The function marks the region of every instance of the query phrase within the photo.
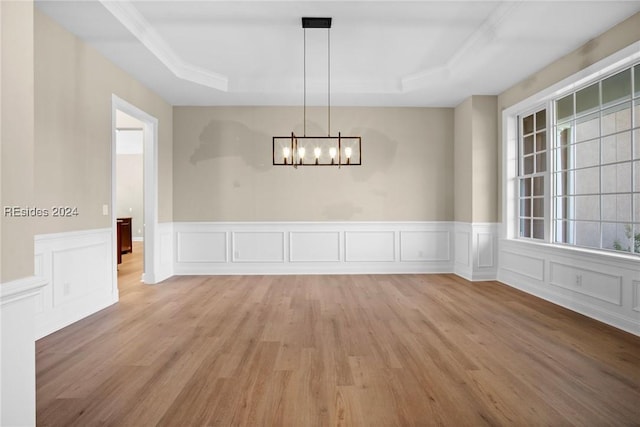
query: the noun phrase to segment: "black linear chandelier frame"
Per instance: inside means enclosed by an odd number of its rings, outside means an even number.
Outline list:
[[[357,136],[342,136],[340,132],[335,136],[331,136],[331,90],[330,33],[332,18],[302,17],[303,39],[303,136],[297,136],[292,131],[290,136],[274,136],[272,140],[273,166],[292,166],[296,168],[300,166],[354,166],[361,165],[362,154],[361,137]],[[306,136],[306,100],[307,96],[306,77],[306,28],[319,29],[327,29],[327,65],[328,69],[327,90],[327,136]],[[313,151],[313,156],[305,156],[307,148]]]

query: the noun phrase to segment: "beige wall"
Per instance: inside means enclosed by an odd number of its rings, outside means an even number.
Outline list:
[[[300,107],[174,107],[174,162],[174,221],[265,221],[398,220],[453,220],[453,110],[426,108],[332,108],[332,128],[334,134],[361,135],[363,139],[363,166],[338,168],[322,167],[292,168],[272,165],[271,136],[289,135],[292,130],[302,135],[302,112]],[[313,108],[308,111],[307,135],[325,134],[326,110]]]
[[[455,221],[466,222],[472,221],[472,157],[472,141],[473,137],[472,128],[472,98],[469,97],[455,108],[454,154],[454,196],[455,200],[454,213],[454,217]]]
[[[468,98],[455,108],[455,146],[454,151],[455,175],[454,179],[455,207],[455,220],[463,222],[497,222],[497,196],[496,192],[497,172],[496,168],[497,158],[497,100],[496,96],[473,96]]]
[[[498,133],[497,128],[497,96],[472,96],[472,114],[473,122],[472,127],[473,139],[472,158],[473,166],[472,188],[473,200],[473,211],[472,222],[496,222],[498,217],[497,201],[499,196],[496,190],[498,177],[497,166]]]
[[[508,89],[498,96],[498,125],[499,141],[502,141],[502,111],[511,106],[576,73],[626,47],[640,40],[640,13],[637,13],[599,36],[593,39],[574,51],[534,73],[526,79]],[[499,164],[498,194],[499,217],[501,221],[502,211],[501,183],[502,179],[502,164],[501,159]],[[502,158],[502,144],[500,143],[498,149],[498,160]]]
[[[143,213],[143,154],[117,154],[117,169],[116,214],[118,218],[132,217],[132,238],[143,238],[143,226],[144,222]]]
[[[33,235],[34,219],[9,217],[4,215],[4,206],[33,207],[34,169],[33,153],[34,149],[34,86],[33,63],[34,42],[33,37],[33,3],[29,1],[2,1],[0,16],[0,52],[1,60],[0,73],[1,133],[1,204],[3,208],[1,244],[2,248],[0,282],[6,282],[32,275],[34,262]]]
[[[172,107],[150,90],[142,85],[45,15],[36,10],[35,17],[35,189],[38,206],[66,205],[77,206],[80,215],[74,218],[50,218],[37,221],[35,233],[46,233],[111,227],[110,216],[102,216],[102,204],[111,204],[112,93],[116,95],[158,119],[159,169],[158,174],[159,196],[159,222],[172,221]]]

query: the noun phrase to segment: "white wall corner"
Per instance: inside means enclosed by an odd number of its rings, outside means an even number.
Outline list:
[[[0,284],[0,409],[0,425],[7,426],[24,426],[35,425],[36,419],[35,392],[35,342],[36,338],[35,327],[35,316],[37,304],[37,300],[42,288],[47,284],[44,278],[36,276],[31,276],[11,282]]]
[[[455,254],[454,273],[470,281],[483,281],[496,280],[498,263],[497,236],[499,228],[499,224],[495,223],[472,223],[456,222],[454,226],[454,250]]]
[[[145,280],[145,283],[153,284],[161,282],[173,276],[174,272],[174,265],[175,253],[173,223],[171,222],[164,223],[158,223],[157,232],[158,237],[155,242],[156,246],[155,251],[155,255],[157,259],[155,263],[155,269],[153,281],[149,281]]]

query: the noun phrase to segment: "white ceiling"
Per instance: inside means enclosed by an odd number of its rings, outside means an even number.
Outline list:
[[[303,101],[303,43],[302,16],[332,17],[331,42],[331,105],[412,106],[454,106],[470,95],[497,94],[639,11],[640,1],[274,1],[68,1],[42,0],[36,2],[37,7],[174,105],[301,105]],[[307,29],[307,104],[327,105],[327,30]]]

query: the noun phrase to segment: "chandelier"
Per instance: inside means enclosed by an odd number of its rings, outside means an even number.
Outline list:
[[[302,20],[304,53],[303,58],[303,135],[299,136],[292,132],[290,136],[273,136],[273,166],[284,166],[289,165],[295,168],[299,166],[354,166],[361,165],[361,136],[342,136],[339,131],[337,136],[331,136],[331,109],[330,102],[331,98],[330,57],[330,33],[332,18],[317,18],[303,17]],[[327,136],[306,136],[306,99],[307,95],[306,84],[306,29],[327,29],[327,66],[328,70],[327,87]]]

